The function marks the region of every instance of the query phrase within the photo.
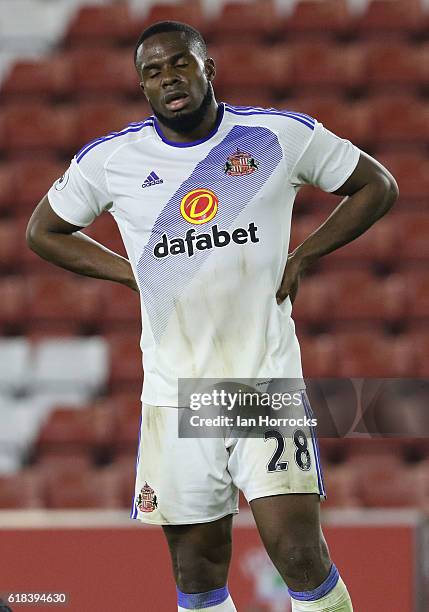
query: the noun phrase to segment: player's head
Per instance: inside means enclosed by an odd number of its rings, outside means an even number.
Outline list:
[[[206,44],[201,34],[195,29],[187,24],[171,21],[164,21],[153,24],[142,33],[135,48],[135,65],[141,79],[140,85],[155,115],[167,126],[179,132],[188,132],[194,130],[201,122],[208,108],[214,101],[212,82],[215,75],[214,61],[208,57]]]

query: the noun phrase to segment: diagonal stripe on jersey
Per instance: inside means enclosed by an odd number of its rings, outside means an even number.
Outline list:
[[[213,225],[218,224],[220,229],[227,230],[246,206],[248,205],[270,177],[282,159],[282,150],[276,135],[266,127],[234,126],[225,138],[209,152],[207,156],[197,164],[190,176],[186,179],[164,207],[155,222],[148,242],[138,263],[137,268],[142,296],[150,321],[155,341],[159,342],[166,328],[175,304],[213,250],[196,251],[192,258],[184,254],[157,260],[153,254],[154,247],[164,232],[171,236],[185,236],[186,232],[191,226],[180,214],[180,204],[182,199],[191,189],[206,188],[213,190],[219,198],[219,208],[215,218],[201,226],[201,231],[209,232]],[[238,149],[249,153],[261,162],[257,171],[245,177],[235,177],[226,175],[223,168],[228,156]]]

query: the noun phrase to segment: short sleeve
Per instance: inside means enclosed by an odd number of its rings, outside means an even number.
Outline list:
[[[322,123],[316,121],[312,136],[307,143],[291,171],[290,182],[297,187],[307,184],[314,185],[327,192],[332,192],[340,188],[351,175],[356,167],[360,156],[360,149],[348,140],[339,137],[324,127]]]
[[[57,215],[66,221],[76,226],[85,227],[91,224],[97,216],[112,205],[111,198],[101,178],[101,171],[91,180],[85,175],[77,163],[74,157],[69,167],[63,176],[54,183],[48,193],[48,199],[51,207]]]

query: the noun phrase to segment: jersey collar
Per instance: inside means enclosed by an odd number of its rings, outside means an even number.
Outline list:
[[[154,121],[154,126],[156,131],[158,135],[164,143],[170,146],[181,148],[186,148],[196,146],[205,142],[211,139],[218,131],[221,125],[224,116],[225,108],[224,102],[218,105],[218,109],[216,123],[214,129],[204,138],[194,141],[187,143],[178,143],[167,139],[163,134],[157,119],[154,115],[152,117]]]

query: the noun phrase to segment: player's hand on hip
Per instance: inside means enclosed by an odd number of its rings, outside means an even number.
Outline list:
[[[289,296],[292,304],[294,302],[298,290],[301,274],[305,271],[305,267],[303,261],[299,256],[292,253],[288,256],[281,284],[276,294],[277,303],[280,304]]]

